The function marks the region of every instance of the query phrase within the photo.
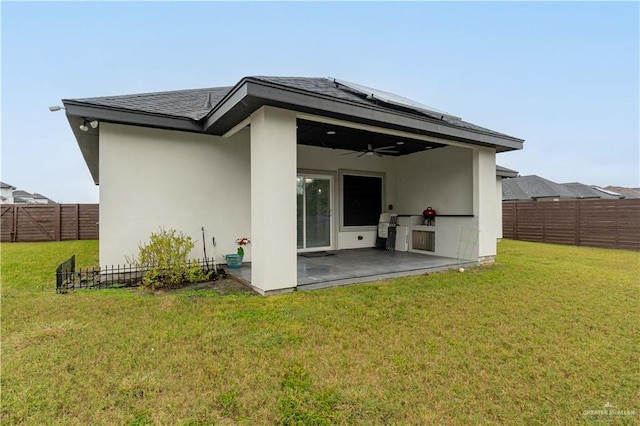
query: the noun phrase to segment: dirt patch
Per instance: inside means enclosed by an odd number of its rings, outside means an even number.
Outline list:
[[[224,295],[228,294],[251,293],[256,293],[245,285],[234,279],[228,278],[224,278],[219,280],[200,283],[189,284],[184,287],[177,289],[171,291],[175,292],[197,290],[215,290],[219,293]]]
[[[222,295],[239,294],[245,293],[248,294],[256,294],[252,289],[232,278],[224,278],[214,281],[210,281],[198,283],[184,284],[186,285],[171,289],[165,289],[153,291],[141,290],[153,294],[172,294],[190,291],[207,290],[214,290]]]

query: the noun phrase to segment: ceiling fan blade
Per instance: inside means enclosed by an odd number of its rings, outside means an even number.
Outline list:
[[[368,154],[368,152],[361,152],[363,153],[359,153],[361,154],[357,156],[359,158],[363,156]]]
[[[346,155],[350,155],[355,154],[360,152],[362,151],[353,151],[349,152],[340,154],[343,156]]]
[[[377,149],[373,152],[384,153],[399,154],[400,152],[396,150],[384,149]]]
[[[390,145],[392,146],[388,146],[377,148],[375,148],[374,151],[379,151],[387,149],[397,149],[397,146],[395,145]]]
[[[375,151],[373,152],[376,156],[380,157],[382,157],[384,156],[380,153]]]

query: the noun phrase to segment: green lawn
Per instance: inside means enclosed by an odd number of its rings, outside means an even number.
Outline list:
[[[55,295],[55,266],[75,252],[79,266],[97,264],[97,242],[2,244],[2,424],[322,424],[594,424],[637,424],[640,420],[640,386],[638,340],[640,325],[640,253],[506,241],[500,243],[497,263],[489,267],[397,279],[361,285],[268,297],[239,294],[222,296],[214,291],[150,294],[131,289],[82,291]]]

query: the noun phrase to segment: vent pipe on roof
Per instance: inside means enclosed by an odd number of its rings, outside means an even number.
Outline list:
[[[211,97],[211,92],[209,92],[208,95],[207,100],[204,106],[204,108],[212,108]]]

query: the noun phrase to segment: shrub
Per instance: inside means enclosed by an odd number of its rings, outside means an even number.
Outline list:
[[[153,289],[173,287],[185,281],[194,282],[203,281],[206,277],[199,264],[189,262],[187,256],[194,247],[194,244],[191,237],[173,229],[167,230],[161,228],[160,232],[151,234],[149,244],[138,244],[139,252],[137,257],[127,258],[128,262],[137,264],[146,269],[143,275],[143,285]]]

